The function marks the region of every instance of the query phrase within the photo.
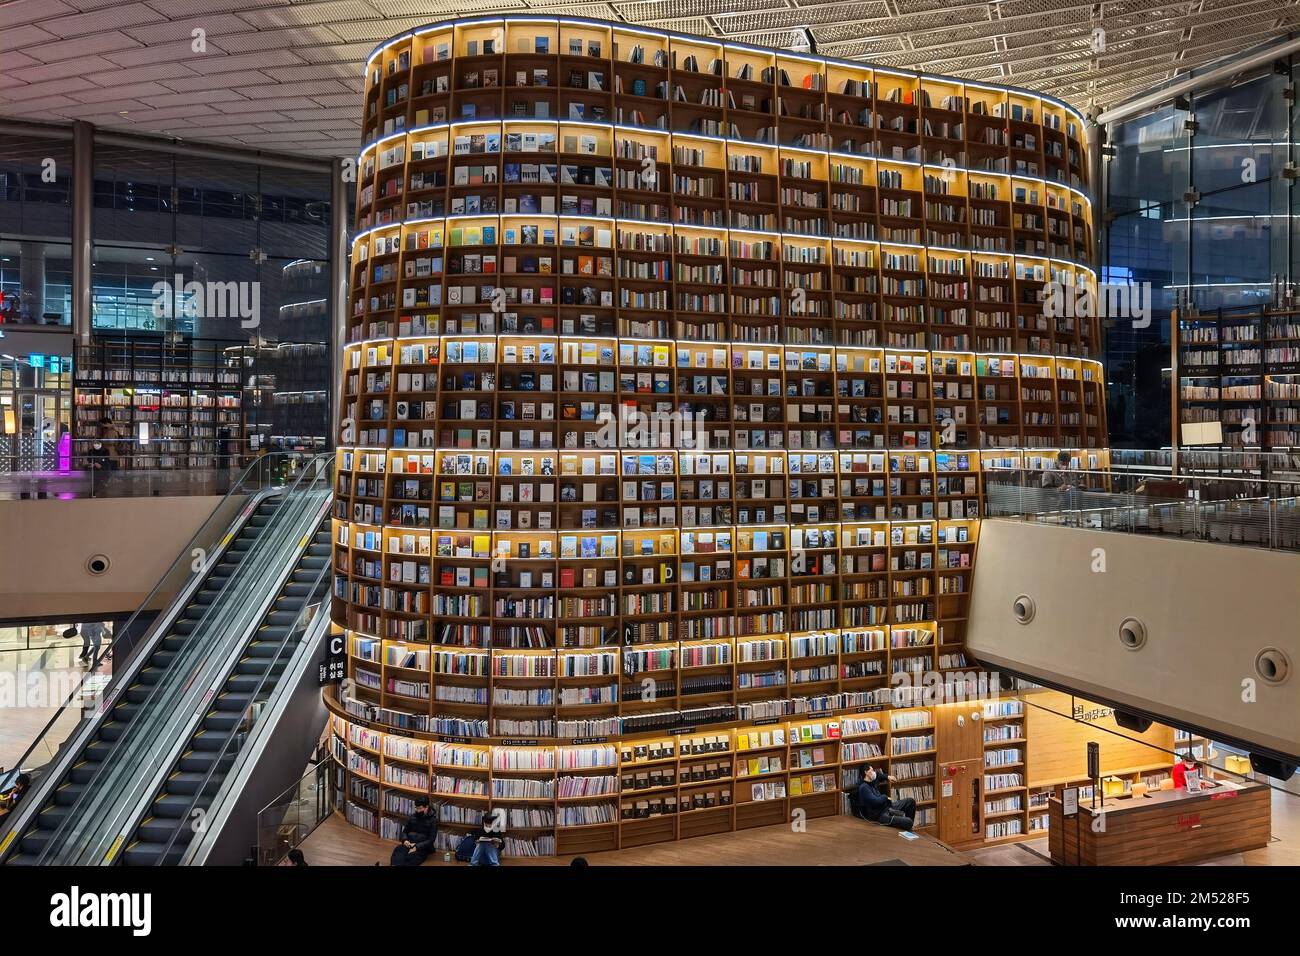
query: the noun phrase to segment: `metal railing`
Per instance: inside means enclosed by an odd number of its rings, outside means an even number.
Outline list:
[[[305,462],[319,452],[280,451],[256,454],[243,447],[228,455],[180,452],[174,454],[141,452],[138,442],[132,439],[113,439],[102,442],[105,447],[122,449],[111,456],[89,456],[78,451],[72,455],[65,471],[47,459],[34,459],[29,455],[0,455],[0,499],[50,499],[225,495],[239,482],[247,463],[255,464],[262,459],[270,459],[270,467],[280,472],[282,480],[291,481]],[[164,461],[173,462],[171,467],[161,467]],[[157,463],[160,467],[148,467],[148,463]]]
[[[196,590],[236,532],[251,497],[284,487],[284,469],[276,456],[263,456],[248,466],[160,578],[158,582],[127,621],[115,630],[112,644],[103,648],[88,666],[90,672],[95,672],[110,654],[115,656],[114,676],[98,697],[102,701],[113,700],[122,682],[134,674],[138,649],[151,643],[153,638],[172,623],[171,615],[155,618],[187,590]],[[37,776],[48,765],[57,763],[65,749],[104,708],[86,707],[79,689],[70,693],[14,765]],[[24,814],[15,813],[6,818],[7,827],[13,827]],[[69,723],[66,718],[70,711],[83,713],[80,720]]]
[[[256,863],[260,866],[275,866],[282,862],[291,850],[301,845],[311,833],[333,814],[336,808],[336,791],[331,778],[335,765],[329,754],[323,754],[303,776],[259,811],[257,819]]]
[[[984,472],[986,518],[1012,518],[1064,526],[1169,536],[1207,542],[1283,550],[1300,550],[1300,486],[1297,482],[1221,476],[1150,474],[1133,471],[1091,471],[1064,469],[1046,472],[1023,469],[1001,469]]]

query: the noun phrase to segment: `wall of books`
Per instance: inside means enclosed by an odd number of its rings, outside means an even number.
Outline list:
[[[100,438],[113,440],[116,467],[127,470],[238,468],[249,454],[242,373],[250,347],[213,344],[104,341],[78,347],[74,364],[75,433],[74,454],[83,460]],[[103,421],[111,422],[113,433],[107,435]]]
[[[328,692],[351,822],[388,834],[416,791],[439,794],[446,823],[468,824],[495,801],[522,832],[511,853],[581,852],[782,821],[802,801],[834,813],[862,762],[899,760],[901,785],[921,804],[919,826],[934,826],[937,750],[921,687],[970,678],[963,637],[986,484],[1054,466],[1058,449],[1080,470],[1106,468],[1103,380],[1095,321],[1043,313],[1046,283],[1094,284],[1083,122],[1064,104],[1024,92],[571,18],[494,18],[425,27],[384,44],[369,61],[337,465],[333,617],[349,648],[346,692]],[[415,775],[389,778],[390,758]]]
[[[1255,308],[1202,313],[1181,311],[1174,315],[1173,365],[1176,383],[1173,441],[1186,445],[1220,445],[1239,450],[1257,448],[1267,451],[1300,447],[1300,323],[1295,309]]]

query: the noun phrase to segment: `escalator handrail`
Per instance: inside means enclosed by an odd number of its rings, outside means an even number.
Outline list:
[[[273,458],[296,458],[288,453],[273,453],[260,457],[248,465],[198,529],[126,622],[114,631],[114,640],[100,650],[88,665],[87,673],[94,673],[110,655],[116,654],[115,678],[104,688],[103,697],[107,696],[129,667],[121,666],[134,662],[133,652],[148,645],[168,622],[170,615],[160,614],[158,618],[139,639],[132,637],[132,626],[147,612],[169,578],[186,561],[193,562],[193,554],[201,541],[210,546],[202,548],[205,553],[210,552],[214,520],[234,498],[251,494],[253,490],[246,487],[255,473],[263,472]],[[20,772],[71,707],[81,697],[81,685],[71,691],[14,764]],[[222,533],[216,540],[220,544],[202,570],[177,589],[177,594],[201,581],[233,538],[234,531],[246,517],[242,511],[221,529]],[[57,765],[64,756],[63,750],[78,734],[86,720],[93,721],[102,715],[96,713],[79,721],[77,727],[67,734],[47,766]],[[18,820],[29,814],[15,813],[7,816],[0,833],[12,829]],[[7,847],[0,842],[0,857]]]
[[[60,822],[40,854],[40,862],[45,864],[50,853],[64,842],[69,827],[85,816],[82,812],[85,802],[96,793],[96,785],[114,762],[106,759],[97,763],[89,781],[85,783],[73,806]],[[274,537],[271,531],[295,524],[291,503],[294,499],[304,478],[314,477],[318,470],[315,466],[317,462],[333,460],[332,452],[308,458],[306,465],[283,494],[284,505],[277,511],[262,531],[268,540]],[[223,597],[239,576],[232,574],[222,585],[221,589],[205,610],[193,629],[193,633],[198,633],[202,627],[221,606]],[[118,747],[135,745],[141,732],[141,723],[132,722],[121,737],[113,742],[114,752]],[[174,686],[159,689],[162,694],[183,694],[191,682],[187,682],[178,689]],[[38,803],[37,814],[45,807],[52,794],[46,789]],[[208,649],[195,673],[210,661],[213,651]],[[277,553],[273,549],[260,559],[265,563],[273,562]],[[112,712],[111,706],[95,716],[102,719]],[[200,580],[206,579],[206,574],[215,564],[209,561]],[[180,701],[169,700],[163,702],[168,710]],[[57,787],[65,774],[59,773],[53,785]],[[157,700],[148,700],[141,707],[158,704]],[[245,575],[251,573],[251,569],[245,569]]]
[[[310,629],[317,615],[323,613],[323,605],[329,594],[328,580],[332,572],[332,562],[327,561],[313,579],[303,605],[286,631],[286,635],[291,635],[300,630],[304,633]],[[245,728],[242,719],[228,731],[218,756],[212,763],[199,786],[195,790],[180,819],[190,820],[218,768],[239,736],[251,737],[253,726]],[[256,702],[277,664],[288,652],[290,656],[296,653],[301,642],[300,638],[287,637],[261,676],[249,699],[249,706]],[[176,827],[154,865],[163,865],[181,832],[187,828],[183,826]],[[310,540],[303,553],[312,545]],[[212,801],[216,802],[215,794]]]

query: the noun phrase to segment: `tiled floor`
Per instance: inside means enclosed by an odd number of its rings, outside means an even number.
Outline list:
[[[76,660],[82,647],[78,639],[44,649],[0,652],[0,681],[6,684],[0,707],[0,767],[9,768],[22,756],[56,713],[68,693],[80,688],[83,693],[93,692],[97,685],[105,684],[111,673],[111,662],[105,662],[96,674],[87,674],[86,668]],[[81,710],[64,711],[47,740],[50,746],[34,752],[24,764],[28,768],[42,765],[53,755],[57,745],[80,722]]]

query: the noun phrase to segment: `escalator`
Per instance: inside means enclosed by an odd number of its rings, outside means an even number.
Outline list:
[[[105,710],[104,716],[77,758],[19,841],[18,851],[5,862],[21,865],[35,862],[95,776],[97,768],[130,727],[159,681],[168,671],[223,588],[245,560],[281,504],[281,495],[268,495],[259,502],[203,581],[181,608],[168,632],[157,641],[128,685]]]
[[[123,862],[128,847],[132,864],[170,860],[184,852],[212,795],[231,784],[225,773],[240,761],[239,747],[270,702],[277,719],[284,717],[284,702],[272,700],[291,665],[294,687],[303,684],[304,657],[322,640],[329,616],[316,614],[328,589],[330,554],[328,527],[332,460],[319,455],[293,477],[259,465],[266,474],[247,472],[186,548],[123,630],[138,636],[130,645],[115,641],[115,674],[98,707],[87,712],[78,694],[71,695],[24,756],[22,767],[37,753],[58,751],[39,774],[31,792],[0,830],[0,861],[18,865],[99,865]],[[67,717],[79,711],[82,720],[65,740]]]
[[[219,792],[237,757],[238,739],[251,709],[255,717],[276,689],[290,661],[289,646],[298,636],[295,625],[310,606],[319,606],[327,594],[331,554],[329,518],[322,521],[272,605],[240,655],[153,802],[123,854],[121,864],[130,866],[174,864],[181,860],[195,831],[194,821],[204,819],[214,796]],[[227,745],[232,735],[237,736],[234,748]]]

